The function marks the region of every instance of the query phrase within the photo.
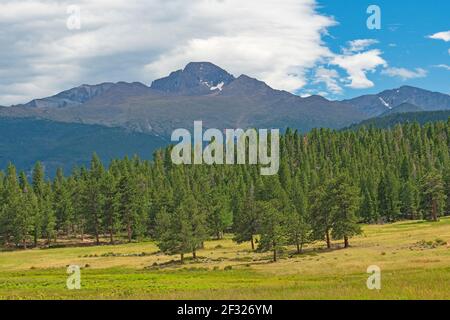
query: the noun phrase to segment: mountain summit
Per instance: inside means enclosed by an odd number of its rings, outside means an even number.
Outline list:
[[[0,117],[35,118],[72,123],[96,124],[169,137],[175,128],[190,128],[195,120],[202,120],[205,128],[277,128],[284,129],[288,127],[304,132],[319,127],[333,128],[338,129],[387,112],[419,110],[425,111],[450,109],[450,96],[444,94],[407,86],[374,94],[343,101],[331,101],[318,95],[305,98],[284,91],[276,90],[261,81],[242,74],[236,78],[225,70],[209,62],[190,62],[184,69],[173,72],[168,76],[154,81],[150,87],[140,83],[107,83],[91,86],[85,85],[62,92],[52,97],[34,100],[27,104],[8,108],[0,108]]]
[[[229,84],[236,78],[221,68],[209,62],[190,62],[184,69],[173,72],[167,77],[153,81],[151,88],[156,90],[183,95],[198,95],[209,94],[213,91],[221,91],[223,87]]]
[[[355,106],[369,117],[378,116],[396,108],[406,103],[416,106],[421,110],[425,111],[450,110],[450,96],[446,94],[426,90],[410,86],[403,86],[397,89],[386,90],[378,94],[372,95],[364,95],[353,99],[342,101]]]

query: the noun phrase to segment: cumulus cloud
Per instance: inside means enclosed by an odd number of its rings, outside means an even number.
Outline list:
[[[343,91],[342,87],[338,84],[339,75],[337,71],[333,69],[327,69],[324,67],[318,67],[315,72],[315,79],[313,80],[313,84],[317,84],[324,83],[326,86],[327,90],[334,94],[341,94]]]
[[[344,79],[346,86],[355,89],[363,89],[373,87],[374,83],[368,79],[367,74],[376,71],[378,67],[387,65],[386,61],[381,57],[382,53],[380,50],[376,49],[368,50],[368,47],[378,43],[378,41],[374,39],[359,39],[347,42],[347,47],[342,48],[342,54],[331,54],[327,59],[328,64],[337,66],[345,71],[348,75]],[[343,92],[337,81],[339,75],[337,71],[323,69],[319,68],[316,72],[316,78],[313,82],[318,83],[322,82],[327,85],[327,89],[336,94]]]
[[[387,66],[387,62],[381,57],[382,53],[380,50],[376,49],[367,50],[368,47],[374,44],[378,43],[378,41],[373,39],[360,39],[348,42],[348,47],[342,49],[342,54],[338,55],[334,55],[330,61],[330,64],[336,65],[345,70],[348,75],[346,79],[347,82],[347,86],[356,89],[361,89],[373,87],[374,83],[368,79],[367,74],[371,72],[375,72],[378,67],[383,66]]]
[[[436,33],[432,35],[428,36],[429,38],[438,40],[442,40],[446,42],[449,42],[450,40],[450,29],[449,31],[445,31]]]
[[[178,44],[170,52],[164,52],[157,60],[153,61],[146,66],[147,70],[160,76],[166,74],[168,70],[176,69],[190,61],[209,61],[216,62],[235,75],[245,73],[264,81],[274,88],[293,91],[301,87],[306,83],[305,74],[307,69],[311,68],[321,59],[331,54],[321,39],[327,28],[335,24],[331,18],[320,15],[315,11],[315,1],[305,1],[291,0],[275,3],[269,0],[228,0],[214,3],[204,1],[196,2],[191,10],[195,20],[212,19],[211,23],[216,26],[217,30],[203,35],[198,33],[192,38]],[[207,28],[207,23],[201,25]]]
[[[268,0],[195,0],[191,1],[177,0],[166,1],[160,0],[77,0],[75,4],[81,8],[81,30],[67,30],[67,8],[75,2],[68,0],[27,0],[21,1],[3,0],[0,15],[0,46],[9,49],[0,51],[0,105],[25,102],[33,98],[49,95],[85,82],[96,83],[107,81],[141,81],[147,83],[174,70],[182,67],[190,61],[206,60],[217,64],[237,75],[245,73],[265,81],[275,88],[293,91],[306,84],[306,72],[319,62],[333,55],[321,40],[328,28],[336,24],[333,18],[317,13],[315,0],[288,0],[278,3]]]
[[[406,80],[426,77],[427,73],[427,71],[421,68],[417,68],[414,70],[410,70],[405,68],[401,68],[391,67],[382,71],[382,73],[391,77],[397,77],[403,79],[401,80]]]
[[[372,39],[358,39],[356,40],[352,40],[347,43],[348,47],[347,48],[343,48],[343,52],[347,54],[350,54],[356,52],[360,52],[373,45],[378,43],[378,40]]]

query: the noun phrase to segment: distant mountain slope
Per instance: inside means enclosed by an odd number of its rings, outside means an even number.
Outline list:
[[[93,153],[97,153],[103,161],[107,162],[113,158],[123,157],[127,155],[132,156],[136,154],[146,159],[151,159],[153,151],[167,144],[163,139],[150,135],[130,132],[119,128],[109,128],[96,125],[90,125],[61,123],[45,120],[4,118],[0,122],[0,169],[4,169],[10,161],[23,170],[30,170],[36,161],[42,161],[48,175],[53,175],[57,167],[61,166],[68,172],[76,165],[88,164]]]
[[[191,62],[184,69],[173,72],[167,77],[153,81],[151,88],[141,83],[105,83],[98,85],[85,85],[62,92],[52,97],[34,100],[29,103],[9,108],[0,108],[0,117],[14,117],[37,118],[70,123],[97,124],[112,127],[120,127],[135,131],[169,137],[173,130],[179,128],[191,128],[195,120],[202,120],[205,127],[224,129],[229,128],[278,128],[283,129],[290,127],[305,132],[316,127],[343,128],[372,117],[388,113],[424,110],[425,111],[450,109],[450,96],[417,88],[406,86],[392,90],[387,90],[376,95],[367,95],[344,101],[331,101],[319,96],[303,98],[285,91],[275,90],[263,82],[245,75],[236,78],[225,70],[209,62]]]
[[[113,84],[101,94],[92,96],[80,105],[55,108],[50,107],[32,108],[29,104],[0,110],[0,117],[30,117],[47,119],[63,122],[93,124],[125,128],[140,132],[151,133],[168,137],[175,128],[191,128],[195,120],[202,120],[205,127],[212,127],[221,129],[230,128],[285,128],[289,127],[305,131],[318,127],[340,128],[360,121],[368,117],[353,106],[315,96],[303,98],[284,91],[274,90],[262,81],[243,75],[236,78],[219,67],[207,62],[189,63],[184,69],[171,74],[165,78],[154,81],[150,88],[140,83],[131,84],[127,83]],[[76,88],[68,91],[77,92]]]
[[[50,97],[40,99],[36,99],[29,102],[23,105],[18,105],[20,106],[34,108],[61,108],[80,105],[99,95],[100,95],[115,85],[112,83],[103,83],[96,85],[82,85],[78,87],[67,90]]]
[[[359,128],[364,126],[367,127],[371,126],[379,128],[389,128],[401,123],[416,122],[422,125],[428,122],[445,121],[449,120],[450,116],[450,110],[445,110],[441,111],[416,112],[402,113],[394,113],[389,115],[378,117],[373,118],[363,121],[358,124],[350,126],[350,129],[354,129]]]
[[[407,103],[402,103],[402,104],[392,109],[390,109],[382,114],[381,116],[386,116],[392,114],[399,113],[418,112],[424,111],[422,108],[417,106],[413,104]]]
[[[422,89],[409,86],[404,86],[400,88],[391,90],[387,90],[375,95],[365,95],[352,99],[343,101],[343,102],[354,106],[366,115],[371,117],[380,115],[405,103],[416,105],[425,111],[448,110],[450,109],[450,95],[436,92],[433,92]]]

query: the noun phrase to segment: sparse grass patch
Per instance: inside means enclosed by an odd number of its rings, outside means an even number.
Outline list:
[[[317,243],[306,247],[302,254],[294,254],[295,248],[287,248],[279,262],[271,263],[271,253],[251,252],[249,243],[235,244],[228,234],[224,239],[205,242],[205,249],[199,251],[197,261],[188,256],[182,265],[178,257],[161,254],[153,242],[122,244],[114,246],[96,246],[10,251],[0,252],[0,299],[228,299],[433,299],[450,299],[450,218],[444,218],[439,222],[403,222],[390,225],[376,225],[364,226],[364,235],[351,239],[351,249],[322,250],[324,243]],[[366,289],[367,267],[371,265],[378,265],[382,272],[382,288],[379,292]],[[67,290],[65,286],[67,277],[66,267],[73,264],[81,266],[81,290]]]

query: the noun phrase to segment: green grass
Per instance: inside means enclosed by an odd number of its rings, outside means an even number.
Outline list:
[[[183,265],[172,262],[179,257],[160,254],[153,242],[135,243],[123,245],[75,248],[41,249],[0,253],[0,299],[231,299],[450,299],[450,219],[446,218],[437,223],[414,221],[381,226],[365,226],[363,235],[352,239],[350,249],[323,250],[323,242],[308,247],[303,255],[294,255],[292,247],[278,263],[270,263],[270,253],[252,253],[247,243],[236,245],[228,236],[224,240],[207,242],[204,250],[200,250],[198,261],[189,260]],[[81,290],[66,290],[66,267],[70,264],[81,265]],[[367,290],[367,267],[371,265],[379,265],[382,271],[382,288],[378,291]],[[435,242],[438,238],[445,243],[435,247],[424,246],[423,242]]]

